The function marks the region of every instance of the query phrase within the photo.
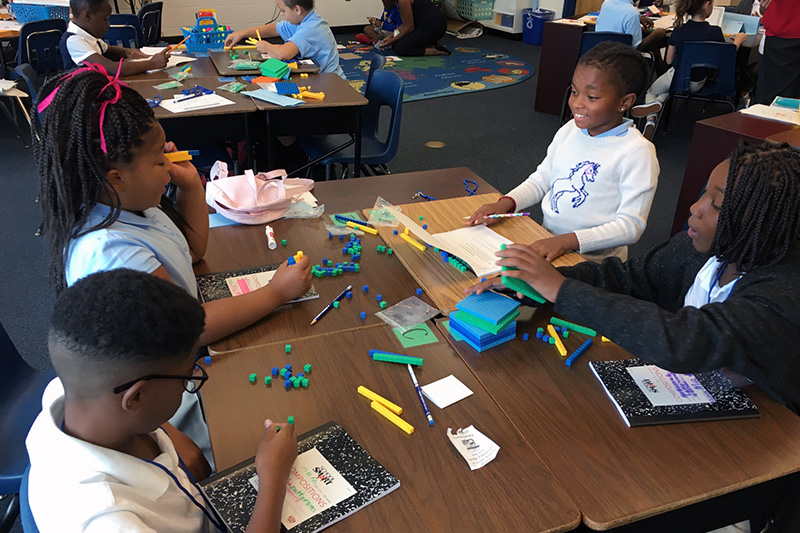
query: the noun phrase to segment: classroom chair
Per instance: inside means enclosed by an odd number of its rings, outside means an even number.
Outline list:
[[[734,112],[736,108],[735,71],[737,47],[732,43],[724,43],[708,41],[684,42],[678,65],[675,68],[675,72],[669,94],[659,115],[656,125],[656,131],[663,115],[665,124],[665,132],[667,128],[672,108],[675,99],[694,100],[706,101],[708,106],[714,103],[721,103],[730,106],[730,111]],[[690,89],[692,70],[698,68],[707,69],[706,82],[700,90],[693,93]]]
[[[152,2],[152,3],[142,6],[137,15],[143,37],[142,46],[153,46],[160,42],[161,34],[161,26],[163,6],[163,2]]]
[[[30,64],[38,75],[47,75],[63,70],[63,64],[59,46],[61,38],[67,27],[66,22],[62,19],[48,19],[24,24],[20,30],[18,50],[19,59],[17,64]]]
[[[19,503],[20,505],[20,519],[24,533],[40,533],[36,524],[30,508],[28,496],[28,485],[30,469],[30,464],[26,469],[21,482],[20,487]]]
[[[404,82],[396,72],[387,70],[375,70],[365,95],[369,101],[364,112],[362,122],[362,144],[361,163],[376,175],[389,173],[386,165],[396,154],[399,144],[399,138],[402,109]],[[312,160],[319,159],[318,163],[326,166],[326,180],[330,179],[331,166],[338,163],[344,166],[342,177],[346,177],[348,173],[348,165],[353,164],[355,159],[355,152],[352,140],[348,141],[350,136],[345,134],[302,137],[298,139],[301,147]],[[382,108],[389,108],[391,114],[388,125],[381,123],[380,118]],[[385,139],[381,139],[381,131],[387,131]]]
[[[386,57],[380,54],[375,54],[372,58],[370,64],[367,78],[364,89],[365,95],[372,79],[373,73],[377,70],[383,69],[386,63]]]
[[[19,93],[8,92],[12,94],[2,93],[0,100],[0,109],[9,121],[11,121],[16,129],[17,135],[22,141],[25,148],[30,146],[26,136],[20,127],[17,112],[17,107],[19,108],[27,121],[28,131],[30,131],[31,118],[28,110],[23,102],[23,98],[27,98],[24,92]],[[26,71],[32,73],[33,78],[37,78],[30,65],[25,64]],[[14,89],[18,89],[21,80],[17,79]],[[19,77],[19,72],[20,66],[16,66],[15,71]],[[13,104],[16,100],[16,106]],[[8,97],[8,102],[5,101]]]
[[[42,395],[46,386],[55,376],[54,371],[37,371],[30,367],[22,358],[0,323],[0,360],[2,367],[0,374],[0,440],[3,444],[3,452],[0,456],[0,495],[11,495],[12,499],[0,523],[0,531],[8,531],[19,514],[19,495],[24,474],[29,464],[29,460],[25,446],[25,439],[34,420],[41,410]]]
[[[138,17],[132,14],[112,14],[109,18],[110,25],[107,33],[103,36],[103,40],[110,45],[121,46],[125,48],[141,48],[143,41],[142,30],[141,30]]]
[[[612,32],[585,31],[581,36],[581,41],[577,60],[579,58],[599,43],[606,41],[613,41],[628,45],[632,45],[632,35],[626,33]],[[568,105],[569,97],[571,91],[571,87],[567,87],[562,105],[560,120],[560,124],[563,125],[571,119],[572,115]]]

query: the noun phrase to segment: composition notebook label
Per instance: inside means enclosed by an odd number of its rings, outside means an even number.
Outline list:
[[[631,377],[653,406],[670,406],[712,403],[716,401],[693,374],[680,374],[669,372],[653,365],[647,365],[625,368]]]
[[[345,500],[357,492],[353,487],[325,458],[315,447],[298,455],[291,469],[286,487],[286,494],[283,507],[281,521],[286,528],[290,529],[307,520],[317,514]],[[252,486],[258,491],[258,475],[249,479]]]

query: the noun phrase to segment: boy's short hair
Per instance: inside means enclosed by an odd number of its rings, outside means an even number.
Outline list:
[[[306,12],[311,11],[314,7],[314,0],[284,0],[285,5],[291,9],[298,5],[300,6],[302,10]]]
[[[198,301],[181,288],[168,281],[143,272],[126,269],[116,269],[90,275],[80,280],[60,294],[54,306],[49,334],[50,344],[56,343],[71,361],[79,361],[89,366],[96,364],[105,369],[119,369],[120,373],[157,362],[176,362],[190,354],[203,330],[205,313]],[[59,366],[54,358],[54,365],[61,376]]]
[[[95,12],[101,4],[108,3],[108,0],[70,0],[70,7],[73,17],[77,17],[84,12]]]
[[[578,65],[591,66],[608,73],[611,78],[617,85],[622,95],[632,93],[641,96],[647,88],[649,73],[649,66],[639,51],[628,45],[612,41],[605,41],[598,44],[579,58]]]

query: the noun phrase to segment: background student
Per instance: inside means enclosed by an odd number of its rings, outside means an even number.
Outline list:
[[[364,33],[356,35],[355,39],[360,42],[367,44],[373,44],[391,35],[400,25],[402,21],[398,5],[395,0],[382,0],[384,8],[380,18],[368,17],[369,25],[365,26],[363,30]]]
[[[437,6],[429,0],[385,0],[383,5],[387,8],[395,2],[399,8],[401,23],[393,33],[380,41],[380,49],[392,48],[398,56],[451,55],[450,51],[438,42],[446,33],[447,24],[446,19]]]
[[[485,215],[520,211],[540,201],[543,213],[543,226],[557,236],[533,242],[532,249],[550,261],[571,250],[576,250],[590,259],[599,260],[609,256],[627,258],[627,245],[636,242],[644,231],[655,191],[659,169],[654,146],[646,140],[624,115],[645,88],[649,70],[645,61],[635,49],[619,43],[605,42],[599,44],[581,57],[574,72],[569,102],[574,118],[559,129],[549,147],[545,158],[535,171],[520,185],[494,203],[481,206],[467,222],[468,226],[483,223]]]
[[[640,15],[632,0],[604,0],[596,21],[596,31],[626,33],[632,35],[632,46],[643,52],[650,52],[654,57],[656,72],[660,75],[667,69],[660,51],[666,44],[667,29],[661,28],[653,29],[654,23],[648,17]],[[652,31],[643,38],[642,27]]]
[[[68,70],[82,64],[89,62],[102,65],[110,74],[117,74],[118,69],[121,76],[127,76],[147,71],[166,67],[169,55],[168,48],[150,57],[139,50],[109,45],[102,40],[109,28],[109,20],[112,10],[108,0],[70,0],[70,8],[73,17],[61,39],[60,48],[64,69]],[[133,59],[138,61],[123,61],[126,59]]]
[[[309,58],[320,68],[321,73],[334,73],[345,79],[345,75],[339,63],[339,55],[336,42],[328,24],[314,9],[314,0],[276,0],[276,5],[283,15],[285,20],[231,33],[226,39],[224,47],[230,47],[249,37],[255,38],[260,37],[265,38],[280,37],[286,42],[276,45],[263,40],[257,44],[257,50],[280,60],[289,60],[297,58]]]
[[[198,338],[204,327],[204,311],[195,298],[171,283],[135,270],[122,269],[90,275],[61,293],[54,308],[47,344],[57,376],[44,391],[42,413],[37,417],[25,442],[31,462],[28,499],[39,531],[43,533],[71,531],[98,532],[123,531],[222,532],[211,506],[206,503],[176,448],[161,427],[177,410],[185,391],[197,392],[209,377],[195,361]],[[248,531],[279,531],[286,481],[297,453],[297,441],[292,424],[276,424],[266,419],[264,435],[256,453],[255,463],[259,479],[258,495]]]
[[[91,273],[119,268],[132,268],[172,281],[196,299],[198,292],[191,264],[204,256],[208,239],[208,216],[203,186],[195,169],[189,162],[173,164],[165,157],[165,135],[147,102],[134,90],[101,71],[103,67],[93,66],[72,71],[49,81],[40,90],[33,129],[36,133],[35,152],[41,178],[41,203],[44,214],[43,230],[50,246],[51,272],[58,292]],[[268,286],[235,298],[227,298],[203,304],[206,319],[199,343],[205,346],[262,319],[280,305],[307,292],[311,285],[310,262],[305,256],[293,266],[283,263]],[[196,395],[187,395],[184,404],[171,422],[201,447],[208,462],[212,462],[208,433]],[[177,190],[175,203],[163,194],[168,183],[175,185]],[[176,150],[170,142],[166,149]]]

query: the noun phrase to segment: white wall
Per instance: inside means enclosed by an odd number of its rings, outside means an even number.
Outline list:
[[[237,30],[263,23],[272,19],[276,10],[274,0],[226,0],[218,2],[200,2],[196,0],[164,0],[164,9],[162,23],[162,31],[165,36],[181,36],[181,26],[193,26],[196,12],[202,9],[212,7],[217,11],[217,23],[228,25]],[[366,16],[379,17],[383,9],[380,0],[316,0],[316,9],[328,22],[332,27],[366,24]]]

